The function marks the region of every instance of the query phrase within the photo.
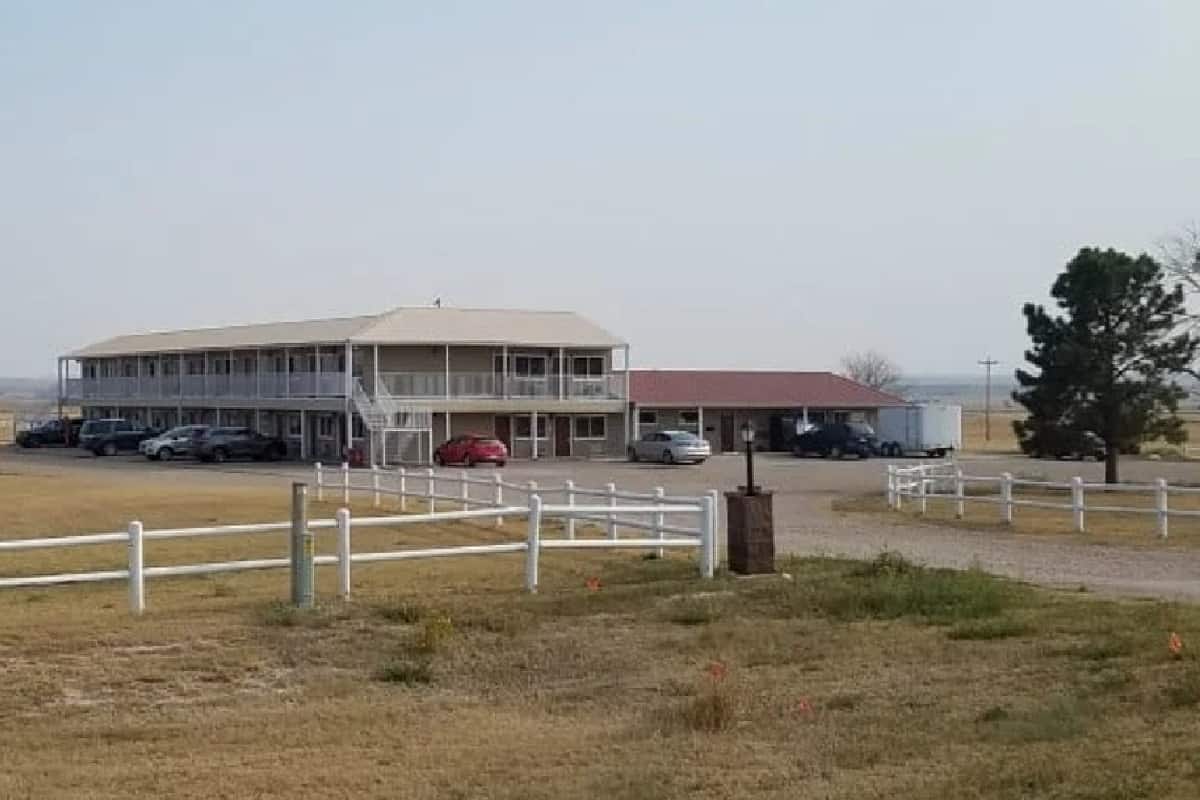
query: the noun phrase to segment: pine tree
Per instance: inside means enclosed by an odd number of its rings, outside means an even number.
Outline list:
[[[1186,312],[1181,286],[1165,287],[1163,267],[1146,254],[1134,258],[1116,251],[1084,248],[1070,261],[1050,290],[1060,313],[1052,317],[1043,306],[1027,303],[1023,309],[1032,346],[1024,355],[1038,373],[1017,369],[1019,388],[1012,396],[1029,411],[1029,418],[1014,425],[1024,451],[1046,453],[1046,442],[1066,431],[1096,431],[1107,443],[1105,481],[1113,484],[1119,481],[1119,453],[1135,449],[1143,441],[1161,437],[1171,442],[1182,442],[1187,436],[1176,411],[1185,392],[1175,379],[1192,365],[1200,340],[1179,328]]]

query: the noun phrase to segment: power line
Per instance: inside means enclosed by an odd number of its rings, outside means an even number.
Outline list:
[[[977,363],[986,368],[985,399],[985,442],[990,442],[991,438],[990,431],[991,380],[992,372],[993,367],[1001,363],[989,356]]]

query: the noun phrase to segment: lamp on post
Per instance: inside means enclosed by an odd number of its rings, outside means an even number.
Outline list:
[[[753,447],[755,439],[755,429],[752,422],[748,421],[741,426],[741,437],[745,446],[746,466],[746,484],[736,491],[726,493],[727,524],[726,528],[729,569],[738,574],[759,574],[775,572],[774,553],[773,495],[771,491],[763,491],[754,481]]]
[[[741,426],[741,434],[742,440],[745,446],[746,466],[746,483],[744,489],[744,494],[751,496],[758,494],[758,488],[754,483],[753,460],[753,445],[755,437],[755,430],[752,422],[748,421]]]

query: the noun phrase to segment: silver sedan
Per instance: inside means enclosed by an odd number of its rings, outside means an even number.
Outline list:
[[[684,431],[662,431],[646,434],[638,441],[631,444],[628,450],[630,461],[657,461],[667,464],[690,462],[701,463],[711,456],[711,449],[708,443],[694,434]]]

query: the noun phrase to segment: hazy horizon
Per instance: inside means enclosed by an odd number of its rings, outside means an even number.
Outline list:
[[[847,351],[880,349],[910,374],[970,375],[989,354],[1011,374],[1026,346],[1021,303],[1045,300],[1053,278],[1082,245],[1153,252],[1158,241],[1200,218],[1200,106],[1195,102],[1200,4],[1183,0],[985,4],[949,2],[822,4],[621,3],[587,6],[547,2],[410,4],[271,2],[208,6],[15,2],[0,8],[0,255],[6,304],[0,319],[0,375],[53,375],[55,356],[111,336],[142,331],[368,313],[441,299],[450,306],[574,309],[633,343],[634,366],[833,370]]]

